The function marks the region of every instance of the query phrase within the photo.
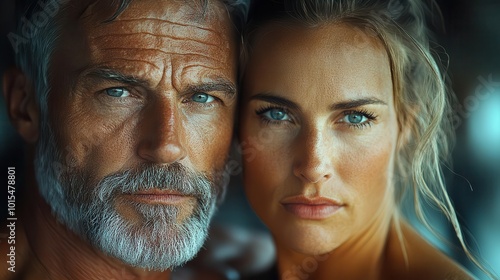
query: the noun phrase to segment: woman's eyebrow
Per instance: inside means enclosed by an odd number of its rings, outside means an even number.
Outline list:
[[[335,110],[344,110],[359,107],[364,105],[379,104],[383,105],[387,105],[387,103],[377,98],[362,98],[358,99],[354,99],[346,101],[335,103],[330,106],[330,110],[334,111]],[[269,92],[259,93],[254,95],[250,97],[250,100],[259,100],[279,105],[295,110],[300,110],[300,106],[296,103],[290,100],[278,96]]]
[[[300,110],[300,106],[296,103],[292,101],[285,98],[280,97],[268,92],[263,92],[265,93],[259,93],[254,95],[250,97],[250,100],[259,100],[279,105],[286,107],[290,109],[299,111]]]
[[[354,108],[366,105],[376,104],[387,105],[387,103],[377,98],[361,98],[359,99],[355,99],[343,102],[335,103],[330,106],[331,111],[332,110],[342,110]]]

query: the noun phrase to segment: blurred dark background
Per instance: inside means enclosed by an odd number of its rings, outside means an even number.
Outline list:
[[[438,0],[438,4],[441,9],[443,20],[442,24],[435,19],[433,29],[436,35],[436,42],[444,48],[437,50],[441,57],[446,58],[445,51],[449,57],[449,65],[448,72],[451,77],[453,88],[458,99],[453,118],[456,126],[457,142],[453,154],[453,165],[446,173],[448,188],[455,205],[459,218],[467,232],[467,243],[487,262],[489,267],[500,276],[500,0]],[[239,176],[234,176],[225,202],[219,211],[215,223],[261,230],[265,229],[252,213],[244,197]],[[13,129],[8,119],[4,99],[0,97],[0,170],[7,178],[7,167],[16,167],[17,175],[17,187],[21,189],[23,178],[23,149],[22,141]],[[0,0],[0,72],[12,65],[14,60],[12,48],[7,36],[14,28],[17,17],[15,11],[16,2],[20,6],[25,1]],[[447,253],[483,279],[488,279],[475,268],[459,250],[443,246],[439,240],[428,236],[432,240]],[[434,226],[447,239],[456,244],[452,229],[440,217],[436,215]],[[4,195],[0,195],[1,205],[6,205],[6,187]],[[4,221],[7,207],[3,206],[0,215]]]

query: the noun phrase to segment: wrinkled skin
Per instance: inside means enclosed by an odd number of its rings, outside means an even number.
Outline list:
[[[134,1],[115,21],[104,23],[115,10],[103,1],[90,3],[85,1],[71,3],[64,12],[62,32],[51,60],[49,79],[51,89],[48,99],[48,119],[63,161],[58,163],[70,174],[72,170],[79,174],[86,174],[87,186],[94,185],[107,175],[143,165],[158,165],[181,164],[190,170],[211,176],[215,171],[224,169],[231,140],[236,101],[236,41],[232,24],[223,5],[217,1],[210,1],[204,17],[200,14],[201,6],[180,1]],[[18,264],[18,271],[26,271],[25,279],[39,279],[67,277],[74,279],[128,279],[152,279],[169,277],[170,271],[161,273],[130,267],[97,251],[56,221],[49,208],[37,193],[36,182],[29,178],[30,192],[27,214],[32,222],[24,224],[28,235],[24,236],[24,228],[19,226],[19,254],[25,256]],[[9,104],[9,113],[19,133],[30,145],[31,153],[40,135],[39,119],[40,114],[32,84],[21,71],[11,71],[5,77],[4,91]],[[137,220],[137,213],[131,203],[116,203],[116,210],[125,218],[133,222]],[[178,206],[180,221],[192,214],[195,201],[188,197]],[[27,247],[27,239],[32,247]]]
[[[78,21],[69,23],[63,31],[61,42],[55,52],[51,74],[52,89],[49,99],[50,120],[59,146],[64,148],[64,156],[76,168],[90,174],[97,180],[110,173],[135,167],[143,163],[167,164],[177,162],[192,170],[209,173],[224,166],[231,138],[235,100],[235,47],[229,20],[220,4],[211,5],[207,20],[198,20],[197,9],[175,1],[167,1],[160,4],[156,1],[133,1],[131,6],[113,22],[106,24],[100,23],[103,19],[97,11],[104,8],[100,3],[88,7]],[[134,79],[134,83],[125,83],[103,77],[99,72],[103,68]],[[213,97],[206,103],[199,103],[192,100],[193,94],[205,92]],[[106,94],[106,88],[126,88],[122,97],[113,97]]]

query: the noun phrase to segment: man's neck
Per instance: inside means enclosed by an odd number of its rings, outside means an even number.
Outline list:
[[[82,239],[56,220],[56,218],[52,215],[50,207],[39,194],[34,181],[28,183],[27,193],[30,195],[25,195],[27,210],[24,216],[24,228],[28,243],[34,260],[33,265],[39,268],[39,272],[46,275],[37,275],[36,279],[80,279],[84,280],[93,279],[163,279],[161,280],[170,279],[170,271],[158,272],[144,270],[131,267],[114,258],[108,256],[94,248],[87,242]]]

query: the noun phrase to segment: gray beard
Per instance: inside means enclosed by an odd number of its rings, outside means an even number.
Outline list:
[[[194,257],[202,246],[208,234],[208,228],[218,202],[222,201],[228,178],[221,171],[215,171],[210,179],[203,174],[192,172],[178,162],[170,165],[144,165],[139,168],[109,175],[96,184],[91,183],[90,176],[73,168],[62,165],[62,155],[55,142],[49,127],[45,125],[41,133],[40,141],[37,147],[35,162],[35,171],[41,195],[50,206],[55,217],[75,233],[103,252],[124,262],[129,265],[155,271],[162,271],[180,266]],[[173,190],[196,198],[197,202],[192,213],[181,222],[177,221],[179,210],[176,206],[145,204],[130,202],[130,206],[134,209],[140,218],[135,222],[125,219],[116,210],[116,198],[121,194],[133,193],[154,188]]]

